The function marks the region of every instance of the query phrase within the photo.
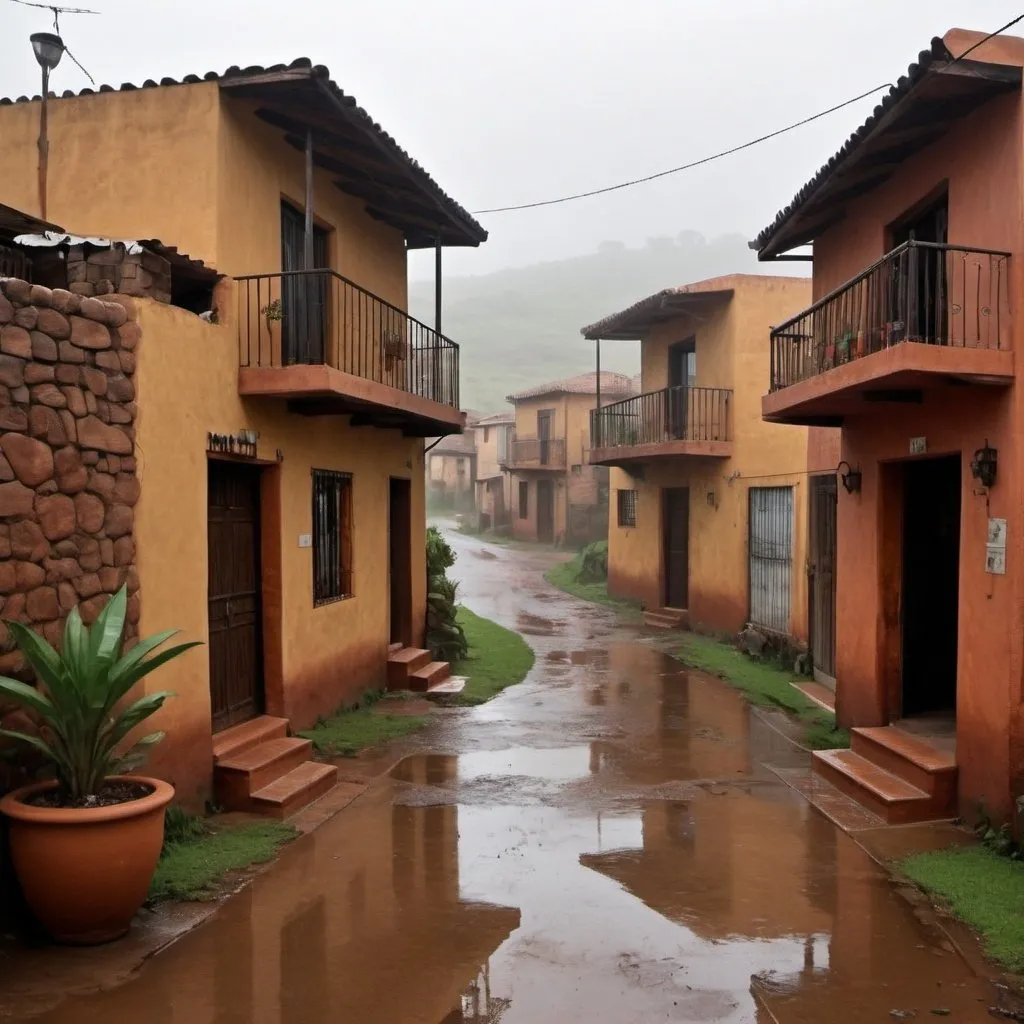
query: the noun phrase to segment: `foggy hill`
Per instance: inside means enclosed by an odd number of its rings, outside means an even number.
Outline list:
[[[486,412],[502,407],[506,395],[544,381],[594,369],[594,345],[580,337],[579,329],[658,290],[728,273],[762,271],[741,235],[726,235],[710,241],[698,233],[686,231],[674,237],[651,238],[643,248],[631,249],[620,242],[604,242],[595,253],[556,261],[506,269],[480,276],[444,278],[444,333],[461,345],[461,405]],[[639,343],[609,342],[602,345],[602,368],[629,373],[639,373]],[[412,314],[430,325],[434,318],[432,281],[411,282],[409,300]]]

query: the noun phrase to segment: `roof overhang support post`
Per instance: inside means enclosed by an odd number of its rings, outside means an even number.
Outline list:
[[[595,378],[596,392],[596,406],[594,418],[594,426],[592,442],[592,447],[601,447],[601,418],[600,414],[601,406],[601,342],[600,338],[595,338],[596,366]]]
[[[442,243],[439,235],[435,240],[435,331],[438,335],[442,335]]]
[[[314,168],[312,130],[307,127],[305,151],[305,185],[304,204],[305,214],[304,237],[304,269],[308,271],[313,269],[314,255],[313,214],[314,205],[313,184],[313,174]]]

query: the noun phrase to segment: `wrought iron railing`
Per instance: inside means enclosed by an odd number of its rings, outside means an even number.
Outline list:
[[[807,379],[855,359],[907,341],[947,346],[999,349],[1010,347],[1008,252],[914,241],[904,242],[875,263],[795,317],[771,330],[771,387],[772,392]]]
[[[459,407],[459,346],[401,310],[331,270],[311,270],[246,276],[238,278],[240,364],[244,367],[279,367],[299,364],[324,365],[455,408]]]
[[[506,460],[502,460],[505,465],[513,467],[563,469],[566,465],[566,447],[564,438],[551,438],[521,437],[514,436],[510,442]]]
[[[679,386],[649,392],[593,410],[591,414],[591,442],[593,448],[631,447],[677,440],[704,441],[731,441],[731,413],[732,391],[728,389]]]

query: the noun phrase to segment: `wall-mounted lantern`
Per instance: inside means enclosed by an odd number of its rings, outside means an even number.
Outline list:
[[[985,488],[991,488],[994,484],[997,473],[997,449],[991,447],[986,439],[983,447],[975,451],[973,460],[970,465],[972,474]]]
[[[849,463],[844,460],[837,467],[837,471],[840,475],[840,479],[843,486],[847,493],[852,494],[861,491],[862,473],[859,469],[852,468]],[[845,471],[842,470],[845,465]]]

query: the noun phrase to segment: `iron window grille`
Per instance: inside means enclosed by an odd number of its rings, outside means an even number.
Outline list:
[[[619,527],[636,527],[636,498],[637,492],[633,490],[625,490],[619,489],[617,493],[617,521]]]
[[[312,510],[313,530],[314,607],[352,596],[352,478],[350,474],[333,471],[314,469]]]

